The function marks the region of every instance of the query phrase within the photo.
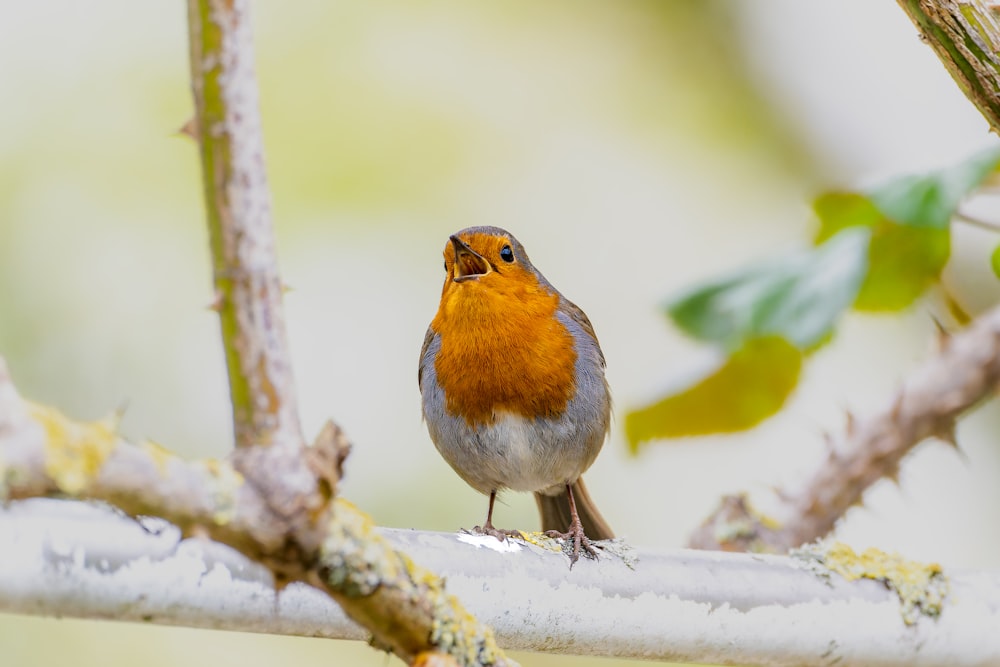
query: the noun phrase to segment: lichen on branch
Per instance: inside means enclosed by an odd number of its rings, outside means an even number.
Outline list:
[[[513,665],[496,645],[492,630],[475,620],[454,597],[447,593],[442,580],[395,549],[376,531],[370,517],[340,498],[309,528],[293,526],[272,511],[265,491],[252,484],[227,460],[183,460],[154,443],[132,443],[118,435],[114,417],[87,423],[74,421],[52,408],[22,401],[0,358],[0,501],[49,496],[106,501],[131,515],[156,515],[176,524],[186,534],[198,534],[230,546],[270,567],[279,585],[300,580],[326,592],[339,602],[347,615],[373,633],[373,642],[408,661],[425,652],[444,652],[454,657],[459,665]],[[341,462],[347,440],[331,422],[310,449],[310,468],[331,470]],[[318,541],[312,554],[303,547],[308,539]]]

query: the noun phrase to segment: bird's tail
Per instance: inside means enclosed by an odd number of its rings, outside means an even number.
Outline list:
[[[615,536],[608,524],[598,510],[594,502],[591,498],[581,477],[572,486],[572,491],[577,511],[587,537],[593,540],[611,539]],[[541,517],[542,531],[553,530],[565,532],[571,523],[571,516],[568,493],[564,492],[553,496],[534,493]]]

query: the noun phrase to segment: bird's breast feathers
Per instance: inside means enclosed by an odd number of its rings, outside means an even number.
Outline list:
[[[575,362],[577,357],[573,336],[556,315],[559,304],[558,294],[532,295],[532,299],[512,300],[491,290],[463,290],[449,299],[443,299],[441,308],[430,327],[440,336],[440,348],[434,361],[437,379],[444,392],[449,413],[462,417],[471,425],[494,423],[497,413],[504,412],[529,418],[559,416],[576,393]]]

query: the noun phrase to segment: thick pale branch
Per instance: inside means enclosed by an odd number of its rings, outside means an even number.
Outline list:
[[[286,519],[274,513],[263,490],[248,482],[228,461],[182,461],[154,444],[130,444],[115,433],[115,419],[91,423],[76,423],[52,409],[22,402],[0,359],[0,501],[57,494],[80,499],[106,500],[130,514],[151,514],[169,520],[189,534],[206,535],[265,564],[284,583],[300,580],[324,591],[339,602],[348,616],[372,631],[375,642],[409,661],[424,651],[443,650],[456,657],[461,665],[512,665],[496,647],[491,630],[475,621],[444,589],[443,581],[388,545],[364,514],[344,501],[333,503],[332,511],[321,514],[311,527],[287,531]],[[335,466],[342,451],[343,437],[331,427],[309,453],[316,466]],[[299,539],[305,529],[316,542],[315,554],[305,552]]]
[[[821,553],[791,557],[767,557],[684,550],[634,552],[631,567],[619,558],[582,561],[570,572],[563,557],[532,546],[501,552],[493,538],[387,529],[378,531],[396,546],[447,575],[449,589],[460,595],[479,617],[492,623],[504,645],[525,650],[721,664],[883,666],[1000,664],[1000,636],[992,630],[1000,624],[1000,574],[952,573],[933,580],[949,592],[943,602],[930,591],[910,603],[943,605],[940,617],[921,616],[907,626],[896,594],[872,579],[848,581],[829,570],[843,568]],[[222,546],[204,539],[183,540],[170,525],[142,526],[103,507],[40,499],[12,504],[0,514],[0,543],[9,545],[0,574],[0,611],[110,619],[307,636],[360,639],[365,635],[327,597],[296,583],[275,594],[269,571]],[[917,570],[937,571],[908,564],[899,569],[909,583]]]
[[[1000,307],[979,318],[966,329],[952,336],[942,335],[940,351],[912,372],[898,392],[887,400],[881,410],[865,419],[848,418],[844,431],[830,439],[828,452],[823,462],[804,482],[800,489],[779,491],[776,521],[763,519],[754,513],[741,496],[726,498],[719,509],[693,535],[690,542],[696,548],[736,550],[783,551],[826,535],[850,507],[861,502],[864,491],[882,477],[895,478],[901,458],[923,439],[936,437],[954,446],[954,421],[963,413],[994,392],[1000,382]]]
[[[978,0],[898,0],[900,5],[919,29],[924,40],[935,52],[961,89],[987,120],[994,132],[1000,132],[1000,25],[997,20],[995,4]]]

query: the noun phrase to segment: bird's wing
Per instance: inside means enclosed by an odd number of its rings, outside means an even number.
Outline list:
[[[589,319],[583,310],[567,299],[560,295],[562,300],[562,308],[569,317],[582,327],[587,334],[591,337],[594,342],[597,353],[599,357],[602,368],[606,366],[604,355],[600,348],[596,334]]]
[[[420,359],[418,369],[418,387],[421,387],[424,368],[426,361],[426,355],[429,348],[437,334],[431,327],[428,327],[420,354]]]

